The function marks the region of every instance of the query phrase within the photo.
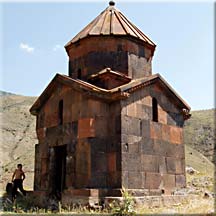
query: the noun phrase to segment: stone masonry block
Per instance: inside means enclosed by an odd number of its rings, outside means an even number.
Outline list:
[[[153,87],[154,88],[154,92],[158,93],[156,94],[161,94],[163,90],[160,85],[156,83]]]
[[[146,176],[145,187],[147,189],[159,189],[161,182],[161,175],[158,173],[156,173],[146,172]]]
[[[72,126],[71,124],[72,128],[72,138],[74,138],[74,139],[78,137],[78,121],[76,121],[72,122]]]
[[[162,138],[164,141],[168,141],[169,143],[170,139],[170,126],[166,125],[162,125]]]
[[[44,142],[39,145],[40,149],[40,154],[41,158],[48,158],[49,156],[49,147],[47,142]]]
[[[96,100],[88,99],[88,109],[92,116],[95,116],[99,114],[97,113],[101,113],[101,102]]]
[[[174,126],[183,127],[184,123],[183,115],[181,113],[169,112],[168,111],[167,119],[167,123],[170,125]]]
[[[176,158],[172,157],[166,157],[167,171],[169,174],[175,174],[176,172]]]
[[[155,122],[151,122],[150,127],[150,137],[153,139],[160,139],[162,138],[161,125],[161,124]]]
[[[170,157],[175,157],[176,151],[176,145],[172,144],[168,142],[165,142],[165,140],[163,145],[165,148],[165,156]]]
[[[37,137],[40,141],[44,139],[45,139],[46,135],[46,128],[38,128],[37,131],[36,129]]]
[[[116,153],[114,152],[110,153],[107,154],[108,166],[108,171],[111,172],[115,172],[116,170]]]
[[[41,175],[46,175],[48,171],[48,159],[47,158],[43,158],[42,160],[41,158]]]
[[[73,182],[74,176],[73,174],[66,174],[65,184],[67,188],[72,187],[73,186]]]
[[[126,143],[131,144],[136,143],[140,141],[141,141],[142,137],[141,136],[137,136],[131,135],[122,134],[121,139],[122,137],[121,141],[122,139],[122,143]]]
[[[140,154],[136,154],[134,153],[130,154],[129,152],[128,157],[127,165],[128,171],[140,171],[141,169],[141,159]]]
[[[132,153],[137,154],[140,152],[140,143],[139,142],[135,142],[137,143],[128,144],[128,147],[129,153],[134,154]]]
[[[162,123],[163,124],[167,124],[167,112],[165,111],[160,107],[158,109],[158,122]]]
[[[164,156],[160,156],[159,159],[159,173],[164,174],[168,173],[167,172],[166,159]]]
[[[128,188],[131,189],[139,189],[142,184],[142,174],[141,172],[137,172],[129,171],[128,174]]]
[[[117,152],[116,155],[116,167],[117,171],[121,171],[122,169],[122,154],[119,152]]]
[[[151,155],[142,154],[141,157],[141,170],[147,172],[155,172],[155,173],[159,172],[159,156]]]
[[[89,180],[89,175],[83,174],[77,172],[76,175],[75,187],[78,188],[83,188],[88,187],[90,179]]]
[[[91,167],[91,154],[90,147],[89,143],[86,142],[86,140],[79,140],[78,144],[77,145],[75,157],[76,157],[76,172],[81,174],[84,175],[90,175]]]
[[[94,172],[106,172],[107,170],[107,155],[103,152],[98,152],[91,155],[91,157],[92,161],[91,159],[91,171]]]
[[[63,126],[61,125],[58,126],[54,126],[54,127],[47,128],[46,133],[46,139],[49,144],[49,146],[54,146],[59,142],[57,141],[63,138]]]
[[[120,152],[121,150],[120,144],[121,145],[120,139],[121,141],[120,135],[116,135],[114,136],[110,136],[106,138],[105,137],[106,146],[106,150],[108,153],[111,152]]]
[[[154,147],[154,140],[149,138],[143,138],[140,142],[140,152],[146,154],[153,155],[155,154]]]
[[[67,144],[67,154],[69,155],[73,155],[75,153],[77,144],[77,140],[75,139],[73,140],[71,140],[70,143]]]
[[[186,179],[185,175],[176,175],[175,177],[176,183],[176,187],[181,188],[186,186]]]
[[[118,188],[121,187],[121,172],[111,172],[107,174],[109,175],[108,176],[107,181],[108,187],[114,188]]]
[[[126,108],[127,112],[126,110],[127,116],[134,117],[138,117],[137,112],[137,108],[136,103],[130,103],[132,104],[128,104]]]
[[[95,137],[95,119],[91,118],[85,118],[83,119],[79,119],[78,124],[78,138],[84,138],[91,137]]]
[[[167,112],[167,124],[172,126],[176,126],[176,122],[174,118],[174,114],[176,113]]]
[[[109,136],[108,130],[108,126],[107,122],[108,122],[110,121],[106,118],[108,117],[102,116],[97,116],[95,119],[95,133],[96,137],[105,137]]]
[[[126,188],[128,188],[128,171],[122,171],[122,179],[121,177],[122,181],[122,186]]]
[[[151,119],[152,113],[152,108],[149,106],[148,106],[141,104],[137,104],[137,108],[136,113],[137,111],[137,117],[141,119],[147,120]]]
[[[176,174],[184,174],[185,170],[184,172],[185,169],[185,166],[184,159],[176,159]]]
[[[151,108],[152,104],[152,97],[150,96],[144,96],[146,97],[142,98],[142,104],[147,105],[145,106],[150,106]]]
[[[150,121],[148,120],[141,120],[141,133],[142,137],[149,138],[150,138]]]
[[[120,116],[116,116],[115,119],[115,133],[117,134],[121,134],[121,116],[119,115]]]
[[[169,174],[165,174],[162,176],[163,186],[165,190],[167,189],[171,189],[175,188],[175,175]]]
[[[154,140],[153,141],[153,150],[154,154],[161,156],[165,155],[165,153],[167,142],[160,140],[156,139]]]
[[[107,145],[112,143],[109,142],[108,143],[108,138],[98,137],[91,137],[93,138],[89,138],[87,139],[89,144],[90,144],[91,148],[91,152],[93,153],[100,152],[106,152],[107,146]],[[112,142],[112,140],[110,141]]]
[[[107,186],[107,177],[106,173],[104,173],[98,172],[100,173],[95,172],[92,176],[90,182],[90,187],[95,188],[106,188]]]
[[[140,119],[133,117],[126,116],[122,116],[122,133],[125,134],[130,135],[139,136],[141,135],[140,124]]]
[[[171,126],[170,129],[170,139],[171,143],[181,144],[183,141],[183,139],[182,128],[178,128],[178,127]]]
[[[122,170],[125,171],[140,171],[141,169],[141,161],[140,154],[136,154],[122,153]]]
[[[176,151],[175,154],[176,159],[177,158],[181,158],[181,159],[185,157],[184,144],[175,144]]]

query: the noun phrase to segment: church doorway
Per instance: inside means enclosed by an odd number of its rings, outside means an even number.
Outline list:
[[[54,182],[54,188],[53,188],[56,195],[56,196],[60,198],[61,196],[61,192],[64,190],[65,186],[66,168],[66,145],[62,145],[64,146],[60,146],[54,147],[55,161],[53,180]]]

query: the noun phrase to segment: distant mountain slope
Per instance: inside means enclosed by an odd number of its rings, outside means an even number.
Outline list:
[[[3,91],[0,90],[0,96],[12,95],[16,95],[15,94]]]
[[[213,161],[214,150],[215,146],[215,109],[211,109],[209,110],[193,111],[192,114],[192,118],[187,121],[186,121],[184,137],[185,143],[186,144],[192,147],[212,161]]]

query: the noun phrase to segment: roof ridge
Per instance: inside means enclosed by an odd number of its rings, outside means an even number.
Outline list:
[[[65,48],[71,44],[75,43],[81,39],[82,39],[89,36],[90,35],[98,36],[103,35],[119,35],[124,36],[130,35],[130,36],[138,39],[147,43],[151,46],[155,47],[156,45],[139,29],[119,10],[113,5],[110,5],[104,10],[94,19],[85,27],[71,40],[65,45]]]

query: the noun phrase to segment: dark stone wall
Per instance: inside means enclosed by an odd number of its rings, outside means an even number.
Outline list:
[[[51,192],[55,188],[54,183],[55,173],[56,147],[66,145],[67,150],[66,157],[66,169],[65,188],[116,188],[121,186],[121,157],[120,116],[120,103],[114,103],[110,104],[90,98],[72,89],[65,87],[59,86],[53,93],[41,110],[37,119],[37,134],[39,143],[36,147],[36,165],[35,176],[35,190],[45,190]],[[60,100],[63,100],[63,123],[61,126],[58,121],[58,105]]]
[[[69,58],[69,76],[75,79],[77,78],[81,79],[86,80],[89,75],[94,74],[98,72],[103,69],[108,67],[115,71],[118,71],[127,75],[133,78],[139,78],[151,75],[151,71],[152,52],[146,45],[141,43],[137,43],[137,41],[130,40],[126,37],[109,37],[103,36],[95,37],[84,38],[80,43],[73,44],[68,52]],[[79,70],[81,73],[81,78],[78,74]]]
[[[128,60],[128,56],[126,51],[115,51],[105,52],[95,51],[91,51],[91,52],[79,58],[72,60],[69,61],[69,76],[73,77],[74,78],[78,78],[78,72],[80,68],[82,74],[81,79],[86,80],[89,75],[94,74],[104,69],[105,68],[110,68],[115,71],[119,71],[125,73],[125,75],[128,70],[128,64],[127,66]]]
[[[122,110],[121,124],[122,158],[122,183],[124,187],[132,189],[138,189],[165,190],[165,193],[168,193],[176,187],[185,187],[185,161],[183,137],[183,129],[182,129],[184,122],[180,107],[176,106],[166,92],[162,90],[160,84],[153,84],[150,86],[132,93],[128,99],[121,102]],[[157,99],[158,103],[158,122],[152,121],[152,99],[153,97]]]
[[[42,108],[37,119],[37,134],[39,143],[36,147],[35,182],[35,190],[43,190],[51,192],[54,187],[56,153],[55,146],[66,146],[66,177],[65,188],[121,188],[121,186],[131,189],[145,189],[170,191],[175,187],[181,187],[185,186],[185,162],[183,138],[183,131],[182,129],[184,122],[180,108],[175,103],[166,91],[157,83],[131,93],[129,98],[118,102],[108,103],[91,98],[70,88],[59,85]],[[158,106],[158,122],[152,122],[152,98],[157,98]],[[58,105],[60,100],[63,100],[63,125],[58,122]]]

